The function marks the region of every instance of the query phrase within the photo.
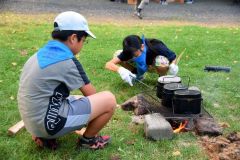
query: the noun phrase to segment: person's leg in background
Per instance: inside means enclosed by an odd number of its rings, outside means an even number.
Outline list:
[[[136,14],[141,20],[142,18],[142,12],[146,4],[147,5],[149,2],[149,0],[137,0],[136,9],[137,10]]]
[[[139,6],[142,0],[137,0],[135,7],[135,11],[136,10],[134,14],[137,16],[138,16],[139,19],[142,19],[141,12],[142,9],[138,9]]]
[[[136,12],[137,11],[138,7],[140,4],[142,0],[137,0],[135,7]]]

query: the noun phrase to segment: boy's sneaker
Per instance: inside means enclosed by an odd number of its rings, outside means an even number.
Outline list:
[[[83,137],[83,136],[79,138],[78,139],[78,143],[77,141],[78,146],[86,148],[95,150],[99,149],[103,149],[111,140],[110,136],[97,136],[93,138],[88,139]]]
[[[57,148],[57,144],[58,146],[56,139],[46,139],[38,137],[32,136],[33,141],[35,142],[38,147],[43,148],[45,147],[50,149],[52,150],[56,150]]]

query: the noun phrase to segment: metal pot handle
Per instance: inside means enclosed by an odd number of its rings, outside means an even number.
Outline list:
[[[189,88],[190,80],[190,76],[181,76],[183,77],[187,77],[188,79],[187,87]]]

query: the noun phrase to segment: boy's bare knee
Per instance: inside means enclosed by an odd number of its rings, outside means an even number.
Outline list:
[[[116,107],[116,99],[114,94],[109,91],[104,91],[103,93],[105,98],[107,99],[106,102],[107,104],[108,102],[108,107],[109,109],[114,111]]]

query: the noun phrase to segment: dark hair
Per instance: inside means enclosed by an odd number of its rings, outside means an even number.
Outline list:
[[[52,33],[52,37],[53,39],[57,39],[61,41],[66,41],[70,35],[71,36],[72,34],[76,34],[77,36],[78,41],[79,41],[83,38],[81,37],[87,37],[88,35],[86,32],[82,31],[77,31],[67,30],[63,30],[61,31],[53,31]]]
[[[70,35],[71,36],[72,34],[76,34],[77,36],[78,41],[79,41],[83,38],[81,37],[87,37],[88,35],[85,31],[81,31],[65,30],[57,30],[57,29],[53,31],[52,32],[52,37],[53,39],[57,39],[61,41],[66,41]],[[55,21],[54,26],[54,28],[57,28],[58,26],[58,25]]]
[[[126,37],[125,37],[123,41],[123,52],[130,60],[133,56],[133,53],[138,50],[141,50],[142,41],[140,37],[136,35],[130,35]]]

